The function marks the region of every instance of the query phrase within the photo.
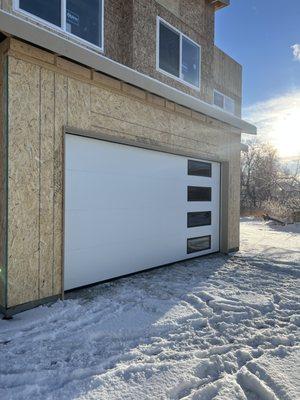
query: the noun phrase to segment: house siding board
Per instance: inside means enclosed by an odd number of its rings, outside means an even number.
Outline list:
[[[227,125],[202,115],[196,118],[190,111],[188,115],[176,111],[165,102],[152,102],[150,96],[135,96],[133,91],[124,90],[123,85],[110,87],[90,75],[89,81],[84,75],[80,76],[52,64],[47,65],[44,61],[39,62],[36,58],[8,52],[9,60],[9,117],[10,121],[9,138],[9,240],[8,244],[9,256],[9,307],[48,296],[57,295],[62,292],[63,210],[63,127],[67,125],[83,130],[103,133],[118,139],[129,139],[140,145],[150,145],[167,148],[176,153],[184,152],[197,155],[212,160],[229,162],[231,175],[228,194],[230,207],[228,211],[230,247],[238,247],[239,167],[239,150],[240,132]]]

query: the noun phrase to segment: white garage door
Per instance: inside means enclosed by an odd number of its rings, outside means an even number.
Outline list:
[[[65,139],[65,257],[64,283],[67,290],[146,269],[197,256],[219,251],[219,216],[220,164],[110,142],[68,134]]]

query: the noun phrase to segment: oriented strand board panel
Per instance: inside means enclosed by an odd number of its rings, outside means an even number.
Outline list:
[[[69,78],[68,81],[68,125],[76,127],[82,129],[90,129],[90,111],[91,107],[90,102],[90,97],[91,85],[83,83],[77,80]]]
[[[9,253],[8,282],[9,307],[61,293],[62,286],[63,216],[63,127],[67,125],[82,129],[107,134],[116,138],[124,138],[134,140],[140,144],[160,146],[167,146],[175,152],[189,152],[213,160],[228,160],[230,172],[229,189],[229,239],[231,248],[238,247],[239,177],[240,135],[229,126],[201,115],[193,119],[191,111],[166,107],[164,102],[160,104],[136,96],[116,87],[109,88],[101,82],[68,76],[68,71],[60,70],[51,64],[47,69],[43,63],[39,64],[35,55],[30,61],[22,59],[22,55],[9,56],[9,182],[9,208],[8,212],[9,234],[8,249]]]
[[[45,69],[41,69],[40,84],[40,184],[40,206],[40,218],[39,222],[40,226],[40,233],[39,284],[39,297],[47,297],[52,295],[53,291],[53,275],[54,262],[53,258],[54,246],[53,223],[54,215],[54,162],[53,158],[54,130],[54,72]]]
[[[242,69],[241,65],[236,62],[230,57],[225,53],[216,47],[214,47],[214,61],[213,59],[214,80],[213,84],[215,89],[234,99],[236,103],[236,113],[239,117],[241,114],[242,90]]]
[[[9,159],[8,163],[9,173],[9,185],[8,200],[9,204],[8,215],[8,307],[29,301],[39,299],[39,239],[40,175],[40,89],[41,70],[37,65],[22,62],[11,57],[9,61],[9,78],[8,82],[9,100]]]
[[[180,17],[180,0],[156,0],[157,2],[158,3],[174,14],[178,17]]]

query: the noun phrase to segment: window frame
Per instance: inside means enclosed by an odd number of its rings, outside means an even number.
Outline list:
[[[101,0],[102,4],[102,18],[101,25],[102,23],[101,30],[101,47],[94,44],[84,39],[83,39],[76,35],[71,33],[66,30],[66,13],[67,9],[66,8],[67,0],[61,0],[61,24],[62,25],[58,26],[31,13],[25,10],[20,7],[20,0],[13,0],[13,10],[17,13],[25,16],[29,18],[30,20],[38,22],[65,35],[70,38],[78,41],[78,42],[102,53],[104,52],[104,4],[105,0]]]
[[[213,106],[224,111],[225,112],[230,115],[236,115],[236,102],[233,98],[228,96],[221,92],[215,89],[214,88],[213,95]],[[222,96],[223,98],[223,104],[224,104],[223,108],[216,105],[214,101],[214,97],[215,93],[216,93]],[[234,112],[227,111],[225,108],[225,98],[229,99],[229,100],[233,101],[234,105]]]
[[[202,50],[201,45],[197,43],[189,37],[176,28],[159,16],[157,16],[156,37],[156,70],[161,73],[189,87],[199,92],[200,92],[201,88],[201,64]],[[161,23],[168,27],[171,31],[172,30],[179,35],[180,42],[179,49],[179,77],[168,72],[160,68],[159,64],[160,58],[160,51],[159,47],[160,41],[160,25]],[[199,50],[199,86],[194,85],[186,81],[182,77],[182,64],[183,66],[182,59],[183,54],[182,47],[183,37],[195,45]]]

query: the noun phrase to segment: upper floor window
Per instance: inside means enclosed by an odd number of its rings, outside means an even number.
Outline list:
[[[235,101],[231,98],[215,90],[214,93],[214,105],[218,107],[231,114],[235,114]]]
[[[200,85],[200,63],[201,51],[200,46],[164,21],[160,18],[158,18],[157,35],[157,69],[190,86],[199,89]]]
[[[91,0],[87,1],[83,0],[16,0],[15,5],[16,9],[42,20],[66,32],[79,38],[84,41],[101,49],[103,48],[103,6],[104,0]]]

